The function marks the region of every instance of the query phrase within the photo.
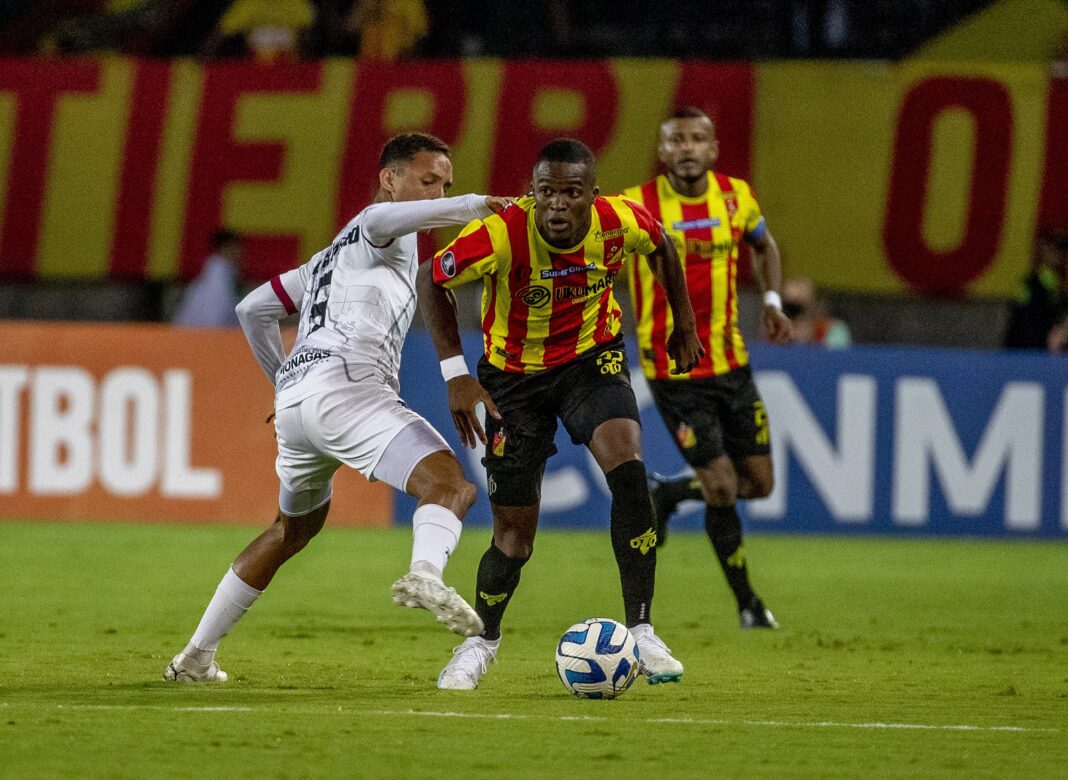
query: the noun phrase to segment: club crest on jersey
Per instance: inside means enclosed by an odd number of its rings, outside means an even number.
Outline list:
[[[456,267],[455,254],[451,251],[447,251],[441,256],[440,265],[442,273],[448,278],[454,277],[456,272]]]
[[[684,422],[680,423],[676,431],[676,438],[680,446],[684,449],[690,449],[696,446],[697,441],[694,429],[688,424]]]
[[[492,451],[495,457],[503,457],[505,452],[507,436],[504,430],[498,430],[494,435],[492,445]]]
[[[527,306],[533,308],[539,308],[545,305],[551,297],[549,291],[544,287],[535,285],[531,285],[518,290],[514,295]]]

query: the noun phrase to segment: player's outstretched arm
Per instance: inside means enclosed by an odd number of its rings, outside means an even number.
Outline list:
[[[374,204],[366,209],[362,224],[362,230],[371,243],[380,244],[413,232],[448,226],[465,225],[472,221],[485,218],[502,209],[509,203],[511,199],[473,194],[460,196],[426,200],[387,202]]]
[[[696,322],[685,279],[685,273],[672,240],[665,235],[660,244],[646,259],[656,280],[664,290],[673,317],[674,327],[667,343],[668,353],[675,362],[674,374],[689,373],[705,353],[696,331]]]
[[[462,361],[463,355],[454,297],[451,292],[433,283],[432,261],[422,264],[417,273],[417,288],[420,310],[440,360],[444,362],[459,357]],[[485,432],[476,412],[477,404],[483,403],[488,413],[499,419],[500,415],[489,394],[474,377],[465,372],[446,380],[448,402],[453,421],[464,447],[474,448],[478,441],[486,443]]]
[[[757,238],[747,238],[750,248],[753,276],[757,281],[765,302],[762,317],[762,323],[768,339],[773,343],[782,344],[788,343],[791,337],[791,322],[782,311],[779,293],[781,286],[781,255],[775,239],[765,227]]]
[[[310,269],[307,264],[278,276],[251,291],[236,307],[237,317],[255,358],[273,385],[276,373],[285,358],[278,321],[298,311],[302,301],[306,276]]]

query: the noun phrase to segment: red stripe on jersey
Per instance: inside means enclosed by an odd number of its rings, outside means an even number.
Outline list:
[[[723,335],[724,341],[725,357],[731,371],[740,365],[734,352],[733,334],[735,325],[733,315],[735,278],[737,270],[735,256],[735,251],[741,239],[742,226],[737,224],[734,218],[737,210],[737,201],[732,182],[727,175],[716,172],[714,174],[721,191],[727,211],[732,240],[735,246],[729,254],[727,260],[728,264],[726,276],[726,290]]]
[[[512,208],[504,211],[501,215],[505,222],[510,246],[511,262],[508,281],[509,299],[507,303],[507,335],[505,341],[505,371],[524,373],[524,365],[522,354],[526,338],[529,307],[516,294],[531,283],[531,258],[527,224],[528,214],[524,209]]]
[[[610,281],[614,281],[615,275],[621,268],[625,258],[624,247],[625,241],[621,232],[618,237],[605,241],[603,247],[603,261]],[[603,343],[614,337],[609,319],[610,311],[609,305],[612,299],[612,287],[606,287],[600,297],[594,340],[598,343]],[[595,203],[600,221],[602,232],[612,232],[622,227],[622,219],[618,212],[606,201],[598,199]],[[641,215],[646,221],[656,224],[645,208],[631,201],[626,202],[636,216]]]
[[[461,273],[472,264],[487,257],[494,252],[488,228],[483,224],[476,231],[458,238],[445,250],[434,256],[432,269],[435,284],[442,285]]]
[[[271,278],[270,282],[272,289],[281,303],[282,303],[287,314],[290,315],[297,313],[297,309],[288,293],[285,289],[280,280],[279,275]]]
[[[490,286],[490,296],[486,312],[482,324],[485,345],[484,347],[486,356],[490,355],[491,343],[491,330],[496,318],[497,274],[493,273],[488,276],[488,283]]]
[[[659,284],[653,283],[651,346],[655,354],[654,363],[657,376],[664,376],[669,372],[670,368],[666,350],[667,332],[667,313],[668,309],[666,296]],[[661,213],[657,181],[656,179],[642,185],[642,193],[644,205],[647,210],[657,221],[661,221]],[[634,262],[645,262],[636,257]]]
[[[553,280],[552,291],[552,309],[548,326],[548,334],[543,340],[544,353],[542,361],[546,369],[569,361],[577,356],[578,339],[582,329],[586,304],[584,299],[577,300],[566,294],[567,289],[573,287],[583,287],[587,285],[588,274],[584,269]],[[569,253],[548,252],[553,270],[558,270],[586,266],[584,246],[577,251]]]
[[[629,199],[624,199],[634,215],[638,224],[639,228],[643,230],[649,234],[654,245],[659,246],[663,237],[663,230],[658,217],[654,218],[647,208]]]
[[[712,356],[710,347],[711,323],[711,314],[713,307],[712,258],[697,252],[688,252],[691,239],[707,243],[707,254],[711,255],[711,246],[713,239],[713,231],[710,225],[702,228],[689,229],[684,232],[687,245],[687,253],[685,259],[685,270],[687,287],[694,312],[699,313],[697,319],[697,333],[701,344],[705,346],[706,354],[693,371],[702,373],[711,366]],[[697,204],[680,203],[684,223],[710,219],[710,209],[707,201]]]

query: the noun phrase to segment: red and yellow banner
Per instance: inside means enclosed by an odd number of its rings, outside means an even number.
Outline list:
[[[224,521],[268,525],[277,513],[278,481],[274,471],[275,445],[272,426],[263,422],[273,406],[272,386],[252,357],[240,331],[179,330],[159,325],[70,325],[0,322],[0,340],[4,345],[0,374],[0,518],[18,519],[125,520],[191,523]],[[330,523],[381,527],[392,522],[392,492],[388,486],[372,483],[344,468],[337,474]]]
[[[306,259],[370,198],[376,177],[378,151],[390,135],[407,129],[429,129],[453,145],[457,190],[521,194],[538,147],[559,134],[580,137],[598,152],[601,190],[615,193],[655,172],[658,124],[674,104],[696,104],[716,116],[721,144],[720,170],[751,180],[786,259],[788,273],[810,275],[825,287],[870,292],[918,291],[949,295],[1008,295],[1028,265],[1036,223],[1068,224],[1068,85],[1036,65],[793,63],[760,65],[624,60],[594,62],[460,61],[390,64],[335,60],[282,66],[115,59],[0,61],[0,276],[11,278],[190,278],[200,267],[211,231],[223,223],[248,234],[253,274],[263,278]]]

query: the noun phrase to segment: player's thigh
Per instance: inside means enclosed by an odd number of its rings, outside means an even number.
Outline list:
[[[465,485],[463,470],[445,439],[424,419],[419,417],[408,422],[386,445],[373,470],[373,478],[419,498],[436,485],[452,481]]]
[[[695,471],[706,466],[727,454],[721,422],[714,379],[707,380],[678,379],[674,380],[651,380],[649,384],[656,407],[683,458]]]
[[[773,467],[771,455],[753,455],[745,457],[735,462],[735,467],[738,473],[738,495],[742,498],[763,498],[770,494],[774,486]]]
[[[726,451],[736,462],[743,463],[751,457],[764,456],[770,460],[770,433],[767,412],[752,376],[751,367],[745,366],[719,378],[720,382],[718,386],[720,413]]]
[[[496,507],[531,507],[540,504],[541,483],[546,461],[557,451],[554,442],[557,421],[546,400],[551,388],[544,376],[509,374],[484,365],[484,360],[479,366],[479,378],[497,405],[501,418],[497,419],[487,415],[485,429],[488,442],[482,462],[486,470],[489,498],[496,511]]]
[[[406,478],[418,461],[395,449],[388,463],[384,464],[381,478],[375,473],[393,441],[413,424],[421,426],[413,430],[413,445],[419,448],[418,454],[426,455],[427,449],[449,447],[424,419],[405,405],[393,388],[382,382],[364,382],[318,394],[300,402],[301,420],[310,443],[320,452],[359,472],[369,479],[380,479],[403,491]]]
[[[700,483],[702,492],[707,503],[713,506],[727,506],[734,503],[738,496],[739,485],[738,476],[734,463],[728,455],[721,455],[703,466],[695,467],[695,474]]]
[[[275,418],[275,429],[277,445],[275,468],[280,481],[279,496],[279,507],[282,514],[290,518],[305,517],[328,505],[332,494],[332,477],[341,464],[338,460],[323,453],[313,445],[306,434],[301,417],[300,404],[277,410]]]
[[[640,416],[631,383],[625,351],[620,340],[588,352],[557,371],[554,376],[554,397],[558,414],[573,443],[589,446],[600,463],[599,454],[609,459],[619,456],[628,460],[640,455]]]

